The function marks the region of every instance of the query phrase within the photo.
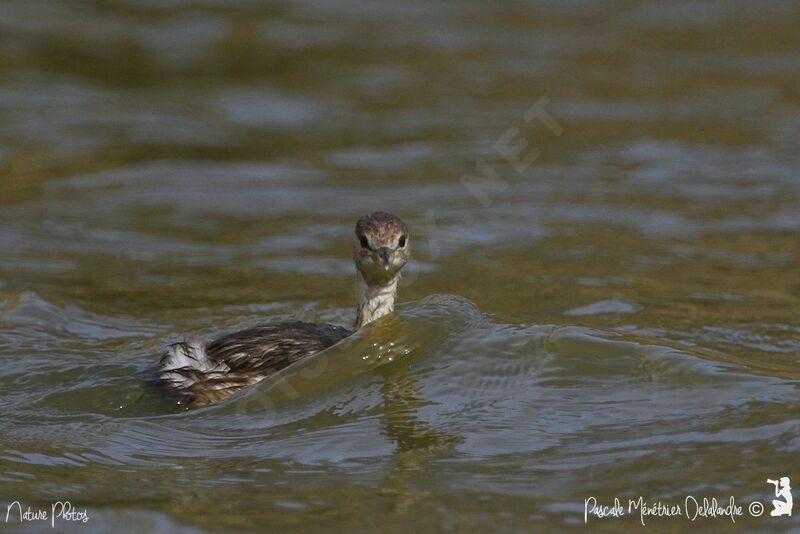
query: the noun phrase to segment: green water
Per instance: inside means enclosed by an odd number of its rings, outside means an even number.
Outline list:
[[[91,517],[86,524],[56,523],[56,531],[336,531],[359,532],[631,530],[640,517],[584,520],[584,499],[643,498],[681,505],[688,494],[745,504],[737,527],[777,532],[800,527],[796,518],[751,517],[746,506],[757,499],[771,510],[772,479],[800,474],[800,287],[797,276],[800,222],[800,11],[794,2],[416,2],[157,0],[6,0],[0,3],[0,484],[0,529],[51,530],[48,522],[3,522],[9,502],[45,509],[66,499]],[[152,366],[166,345],[196,334],[208,337],[266,321],[299,319],[352,324],[355,286],[349,235],[358,216],[377,209],[395,212],[408,221],[414,258],[401,287],[398,313],[305,363],[218,406],[184,413],[148,385]],[[649,518],[658,531],[730,530],[730,519]]]

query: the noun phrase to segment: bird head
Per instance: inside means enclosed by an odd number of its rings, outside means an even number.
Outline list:
[[[387,284],[400,272],[410,258],[410,236],[406,224],[397,216],[383,212],[374,212],[359,219],[356,225],[353,238],[354,252],[354,261],[359,272],[370,286]]]

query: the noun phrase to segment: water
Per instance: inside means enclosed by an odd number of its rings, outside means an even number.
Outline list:
[[[357,3],[340,0],[295,3],[148,1],[6,1],[0,8],[0,364],[0,497],[36,508],[64,499],[89,512],[90,522],[58,529],[145,532],[252,530],[521,531],[583,527],[584,499],[638,498],[682,505],[686,494],[745,503],[737,525],[766,530],[800,526],[790,518],[749,517],[747,503],[773,499],[767,480],[799,473],[800,296],[797,276],[800,185],[800,92],[800,12],[792,1],[689,4],[681,2]],[[349,235],[356,217],[375,208],[396,212],[410,223],[414,258],[401,287],[399,314],[221,405],[184,413],[148,385],[152,365],[166,345],[197,333],[208,337],[265,321],[298,319],[350,324],[355,310]],[[730,519],[649,518],[660,529],[730,529]],[[637,526],[639,516],[591,520],[590,528],[610,531]]]

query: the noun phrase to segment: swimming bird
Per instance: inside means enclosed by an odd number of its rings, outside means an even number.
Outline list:
[[[219,402],[241,389],[261,381],[293,363],[316,354],[346,338],[365,325],[393,312],[397,289],[402,270],[410,258],[410,235],[406,224],[397,216],[383,212],[375,212],[358,219],[353,236],[353,255],[357,279],[357,306],[355,323],[352,329],[334,325],[297,322],[266,324],[228,334],[209,343],[198,340],[185,341],[171,345],[159,361],[157,381],[185,407],[197,407]]]

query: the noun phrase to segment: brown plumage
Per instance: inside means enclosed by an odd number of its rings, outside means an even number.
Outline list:
[[[321,325],[303,322],[292,322],[279,324],[268,324],[226,335],[208,344],[201,341],[186,341],[172,345],[160,360],[158,382],[184,406],[191,407],[211,404],[222,400],[245,387],[256,383],[298,361],[318,353],[344,339],[355,331],[343,327],[325,324]],[[355,330],[393,311],[397,285],[402,269],[410,257],[409,234],[406,225],[396,216],[381,211],[360,218],[354,231],[353,254],[358,276],[358,304]]]

